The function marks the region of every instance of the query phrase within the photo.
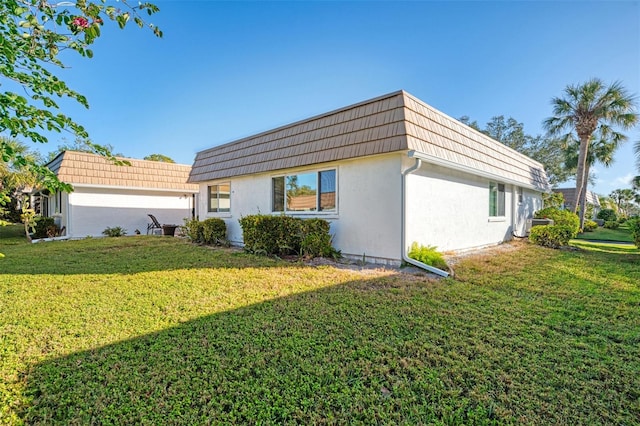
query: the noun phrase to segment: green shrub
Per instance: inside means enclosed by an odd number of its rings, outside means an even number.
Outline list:
[[[538,211],[534,215],[534,217],[539,219],[542,218],[546,218],[554,220],[554,226],[560,225],[567,226],[572,230],[572,234],[570,238],[574,238],[578,234],[579,230],[579,217],[574,213],[566,210],[562,210],[553,207],[549,207]]]
[[[197,243],[203,243],[203,227],[202,222],[196,219],[184,219],[185,224],[182,227],[182,231],[192,242]]]
[[[420,245],[416,242],[413,242],[408,253],[409,257],[423,263],[434,267],[439,269],[446,270],[449,268],[443,257],[441,253],[437,251],[435,246],[424,246]]]
[[[56,236],[55,234],[59,232],[57,225],[55,225],[53,218],[49,217],[36,216],[35,221],[35,228],[33,238],[38,239],[43,238],[47,238],[51,235]]]
[[[620,225],[618,221],[614,220],[608,220],[610,221],[605,221],[604,226],[604,228],[611,229],[618,229]]]
[[[546,225],[544,226],[536,226],[531,229],[529,237],[529,240],[534,243],[545,247],[556,248],[567,245],[570,239],[574,237],[574,227],[567,225]]]
[[[640,218],[632,218],[634,219],[629,219],[627,222],[636,246],[636,247],[640,248]]]
[[[612,209],[603,209],[598,212],[597,217],[599,219],[601,219],[605,221],[605,222],[610,221],[616,221],[617,217],[616,212]]]
[[[203,221],[200,221],[196,219],[185,219],[185,224],[182,228],[183,231],[193,242],[202,244],[215,245],[227,245],[227,232],[226,223],[221,218],[210,218]]]
[[[226,224],[223,219],[217,218],[210,218],[202,221],[202,242],[205,244],[221,245],[226,244],[227,240],[226,235],[227,231]]]
[[[583,227],[583,231],[586,232],[592,232],[598,228],[598,224],[594,221],[590,220],[585,220]]]
[[[314,257],[322,256],[327,257],[337,257],[341,254],[331,246],[330,226],[328,221],[321,219],[302,219],[284,215],[277,216],[257,214],[242,217],[239,221],[243,231],[243,238],[246,250],[252,253],[270,255],[284,255],[293,254]]]
[[[126,229],[123,228],[119,226],[115,226],[117,227],[110,227],[104,228],[106,229],[102,231],[102,234],[108,237],[118,237],[125,236],[127,233]]]

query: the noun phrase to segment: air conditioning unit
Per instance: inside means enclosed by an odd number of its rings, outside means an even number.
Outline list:
[[[547,218],[539,219],[534,218],[532,219],[527,219],[526,224],[525,235],[527,235],[528,236],[530,232],[532,227],[536,226],[553,225],[554,223],[555,222],[551,219],[545,219]]]

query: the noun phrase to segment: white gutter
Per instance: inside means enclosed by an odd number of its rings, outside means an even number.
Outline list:
[[[510,184],[542,192],[550,192],[550,188],[542,188],[534,186],[535,185],[525,183],[499,175],[492,173],[483,171],[447,160],[413,150],[408,151],[408,157],[419,159],[429,163],[460,171],[498,181],[504,183]]]
[[[402,221],[401,231],[402,249],[402,257],[405,262],[421,268],[438,275],[445,277],[449,276],[449,273],[445,271],[423,263],[409,257],[407,253],[406,234],[406,222],[407,200],[406,187],[407,189],[406,179],[409,174],[420,168],[422,162],[421,159],[416,157],[416,162],[413,166],[402,172],[402,189],[401,193],[402,199]],[[410,151],[409,155],[411,158],[414,151]]]

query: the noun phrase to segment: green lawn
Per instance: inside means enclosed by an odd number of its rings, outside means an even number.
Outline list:
[[[528,245],[492,256],[468,257],[456,265],[457,280],[432,281],[416,276],[388,273],[366,273],[280,262],[228,250],[197,247],[178,239],[163,237],[134,237],[28,244],[9,236],[6,227],[0,236],[0,272],[0,423],[7,424],[315,424],[640,424],[640,254],[599,251],[556,251]]]
[[[614,241],[633,242],[630,230],[626,224],[622,224],[619,229],[608,229],[603,227],[599,227],[595,230],[591,232],[585,232],[581,234],[576,237],[577,239],[588,240]]]

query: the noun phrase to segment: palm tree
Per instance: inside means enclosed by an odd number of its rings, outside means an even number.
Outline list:
[[[607,86],[599,79],[594,78],[580,85],[570,85],[565,88],[563,97],[552,97],[553,116],[544,121],[544,125],[550,134],[559,136],[566,141],[567,146],[573,140],[579,140],[579,150],[576,177],[576,194],[577,200],[574,211],[585,204],[588,177],[585,173],[587,168],[588,152],[596,131],[599,139],[608,140],[618,145],[627,139],[625,135],[617,131],[614,127],[619,127],[624,130],[628,130],[637,124],[640,118],[635,109],[635,97],[629,94],[619,81]],[[580,211],[580,228],[583,229],[585,210],[583,207]]]
[[[640,140],[638,140],[637,142],[636,140],[634,147],[634,151],[636,158],[636,167],[638,171],[639,174],[640,172]],[[640,191],[640,174],[633,179],[632,184],[634,189],[638,191]]]
[[[584,174],[585,174],[585,184],[591,180],[590,171],[591,167],[597,162],[602,164],[606,167],[610,167],[613,163],[614,159],[614,154],[621,142],[618,138],[608,138],[597,130],[590,140]],[[569,142],[570,146],[566,147],[565,152],[565,166],[567,170],[576,170],[578,162],[580,141],[574,139]],[[586,211],[586,193],[588,192],[585,187],[585,196],[580,199],[575,201],[580,211]]]

